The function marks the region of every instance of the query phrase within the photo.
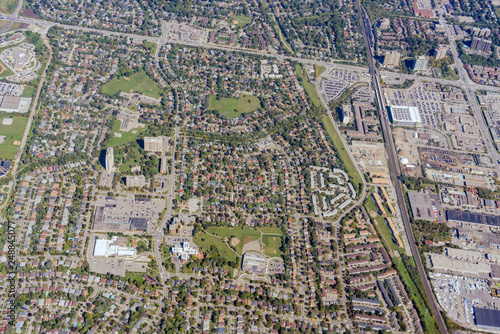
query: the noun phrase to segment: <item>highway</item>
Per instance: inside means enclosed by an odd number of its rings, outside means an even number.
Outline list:
[[[365,11],[361,7],[359,0],[355,0],[361,17],[361,23],[363,36],[367,52],[367,57],[378,104],[378,111],[388,158],[392,181],[395,188],[402,218],[407,236],[410,248],[422,281],[427,298],[431,306],[433,315],[439,327],[440,332],[444,334],[448,333],[447,328],[439,311],[438,305],[429,282],[419,253],[411,227],[401,180],[400,175],[399,163],[395,145],[393,139],[388,117],[385,106],[378,71],[373,62],[373,56],[372,41],[367,37],[371,35],[371,25]]]

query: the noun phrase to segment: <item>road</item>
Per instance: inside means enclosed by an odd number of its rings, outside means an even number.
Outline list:
[[[372,78],[378,104],[378,112],[389,161],[389,165],[393,184],[396,190],[397,198],[399,204],[402,217],[410,248],[418,270],[426,294],[432,309],[433,316],[437,323],[441,333],[448,333],[447,328],[439,311],[437,302],[433,293],[432,288],[426,274],[415,240],[411,227],[404,194],[403,187],[400,177],[399,162],[385,106],[378,71],[374,65],[372,48],[367,36],[367,30],[372,29],[365,12],[361,8],[360,1],[356,0],[358,11],[362,17],[361,22],[363,36],[365,43],[370,72]]]

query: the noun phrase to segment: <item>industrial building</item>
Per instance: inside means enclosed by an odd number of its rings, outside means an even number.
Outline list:
[[[441,207],[439,203],[439,196],[436,194],[425,192],[408,192],[408,197],[410,205],[414,219],[421,220],[437,221],[439,218]]]
[[[496,216],[480,214],[478,213],[468,212],[457,210],[447,210],[446,212],[447,220],[453,222],[463,223],[478,224],[494,226],[496,227],[500,227],[500,216]]]
[[[390,106],[390,114],[391,120],[394,125],[411,126],[418,126],[421,122],[421,118],[417,107],[399,106]]]
[[[422,71],[426,70],[428,63],[428,58],[425,56],[419,56],[415,58],[412,69],[415,71]]]
[[[116,236],[112,236],[111,240],[101,239],[96,239],[95,242],[94,251],[93,255],[99,257],[107,257],[114,256],[119,257],[134,256],[136,255],[136,251],[134,247],[126,247],[127,238],[122,238],[124,237],[119,238]]]
[[[489,309],[476,307],[474,309],[475,319],[476,325],[483,328],[490,329],[500,329],[500,310]]]
[[[105,161],[105,167],[107,172],[109,173],[113,172],[114,164],[114,152],[113,147],[109,147],[106,152]]]

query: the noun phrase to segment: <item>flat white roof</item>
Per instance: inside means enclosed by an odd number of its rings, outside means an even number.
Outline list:
[[[405,122],[416,123],[420,123],[421,121],[420,115],[417,107],[409,106],[391,106],[390,108],[392,116],[393,121]]]
[[[95,242],[94,252],[94,256],[106,256],[107,250],[107,246],[110,241],[110,240],[101,239],[97,239]]]

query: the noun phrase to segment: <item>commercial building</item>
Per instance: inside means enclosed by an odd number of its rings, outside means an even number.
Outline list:
[[[106,152],[105,161],[105,165],[106,171],[110,173],[113,172],[114,164],[114,152],[113,147],[109,147]]]
[[[486,40],[478,37],[473,37],[471,44],[471,48],[476,50],[485,52],[489,52],[491,49],[492,42],[490,40]]]
[[[161,137],[144,137],[144,150],[150,152],[163,152],[168,150],[168,137],[164,136],[159,136]]]
[[[412,69],[415,71],[422,71],[426,70],[428,63],[428,58],[425,56],[419,56],[415,58]]]
[[[181,260],[185,261],[189,259],[190,256],[196,256],[199,254],[199,250],[197,248],[191,247],[189,242],[183,242],[179,245],[173,246],[171,250],[172,254],[176,256],[179,256]]]
[[[133,187],[142,188],[145,184],[145,177],[144,175],[140,175],[138,176],[126,176],[126,185],[129,187]]]
[[[415,126],[421,123],[421,118],[417,107],[399,106],[390,106],[390,114],[391,120],[394,125],[411,126]]]
[[[342,121],[344,124],[348,124],[352,119],[352,109],[351,105],[343,105],[342,108]]]
[[[396,51],[388,51],[385,53],[383,65],[386,66],[390,66],[394,67],[399,66],[400,60],[400,53]]]
[[[499,310],[474,307],[475,321],[477,326],[488,329],[500,329],[500,312]]]
[[[94,249],[94,256],[101,257],[107,257],[114,256],[119,257],[134,256],[136,255],[136,251],[134,247],[126,247],[127,239],[122,237],[120,239],[116,236],[112,236],[111,240],[101,239],[96,239]]]

